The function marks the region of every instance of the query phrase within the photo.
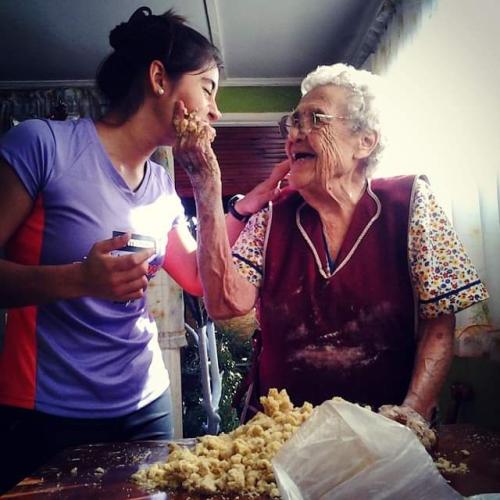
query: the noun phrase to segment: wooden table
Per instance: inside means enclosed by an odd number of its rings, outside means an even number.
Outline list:
[[[168,452],[165,442],[146,441],[146,442],[87,445],[66,450],[2,497],[6,499],[102,499],[109,500],[120,499],[185,500],[189,498],[194,500],[197,496],[178,493],[147,493],[130,481],[130,477],[139,467],[166,459]],[[443,474],[453,487],[464,496],[482,493],[500,493],[500,432],[489,431],[469,425],[449,425],[440,427],[438,447],[436,453],[456,464],[462,462],[467,464],[469,471],[465,474]],[[465,455],[461,450],[466,450],[471,454]],[[223,497],[211,496],[213,500]]]
[[[149,494],[130,481],[130,476],[142,466],[165,460],[168,454],[168,450],[165,442],[157,441],[144,441],[140,442],[118,443],[87,445],[68,449],[57,455],[54,459],[17,485],[14,489],[7,493],[1,498],[34,499],[104,499],[108,500],[129,499],[183,499],[188,497],[182,495],[174,496],[164,493]],[[103,474],[99,468],[105,469]]]
[[[435,455],[440,455],[456,464],[463,462],[468,466],[469,472],[462,474],[449,474],[443,473],[443,475],[458,492],[465,496],[483,493],[500,493],[500,432],[482,429],[470,424],[457,424],[441,426],[438,433],[439,438],[438,445]],[[465,455],[461,450],[466,450],[470,455]]]

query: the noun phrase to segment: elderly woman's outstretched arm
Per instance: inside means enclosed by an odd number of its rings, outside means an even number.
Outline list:
[[[214,319],[223,319],[246,314],[254,307],[258,293],[258,289],[239,274],[233,263],[231,251],[227,234],[221,198],[221,179],[211,178],[202,179],[192,178],[192,182],[195,196],[198,222],[198,267],[203,287],[205,305],[210,316]]]
[[[214,319],[223,319],[246,314],[254,307],[258,294],[258,289],[239,273],[233,263],[230,243],[234,243],[237,234],[245,225],[239,221],[227,221],[224,217],[222,202],[222,190],[220,170],[217,159],[211,145],[215,132],[209,124],[196,122],[191,126],[179,132],[177,141],[174,147],[174,155],[177,162],[184,167],[190,179],[195,197],[198,223],[197,232],[197,252],[198,274],[201,280],[205,305],[210,316]],[[254,213],[277,195],[279,182],[287,174],[289,166],[284,162],[276,168],[268,179],[257,186],[237,205],[237,209],[244,214]],[[178,103],[174,112],[174,122],[185,119],[186,113],[183,103]]]

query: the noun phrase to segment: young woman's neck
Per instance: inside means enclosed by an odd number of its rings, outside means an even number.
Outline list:
[[[146,161],[158,146],[152,138],[152,134],[148,133],[149,127],[141,113],[137,112],[131,117],[124,121],[120,120],[113,113],[109,113],[97,122],[96,126],[98,134],[107,152],[116,168],[130,170],[142,170]]]
[[[148,134],[149,127],[140,113],[136,113],[130,118],[125,121],[120,120],[110,112],[96,123],[96,127],[98,135],[114,167],[123,178],[131,190],[137,190],[142,183],[146,170],[146,162],[158,145],[150,139],[154,134]]]

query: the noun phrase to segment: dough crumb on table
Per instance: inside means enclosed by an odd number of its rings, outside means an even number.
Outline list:
[[[443,457],[438,457],[434,462],[437,468],[442,472],[454,474],[463,474],[468,473],[469,469],[466,463],[462,462],[456,464],[447,459]]]

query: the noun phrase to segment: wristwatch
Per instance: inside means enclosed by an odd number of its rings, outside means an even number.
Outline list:
[[[236,210],[235,205],[238,201],[244,198],[244,196],[240,194],[237,194],[230,198],[228,202],[228,211],[233,217],[242,222],[247,222],[250,218],[251,215],[244,215],[240,213]]]

